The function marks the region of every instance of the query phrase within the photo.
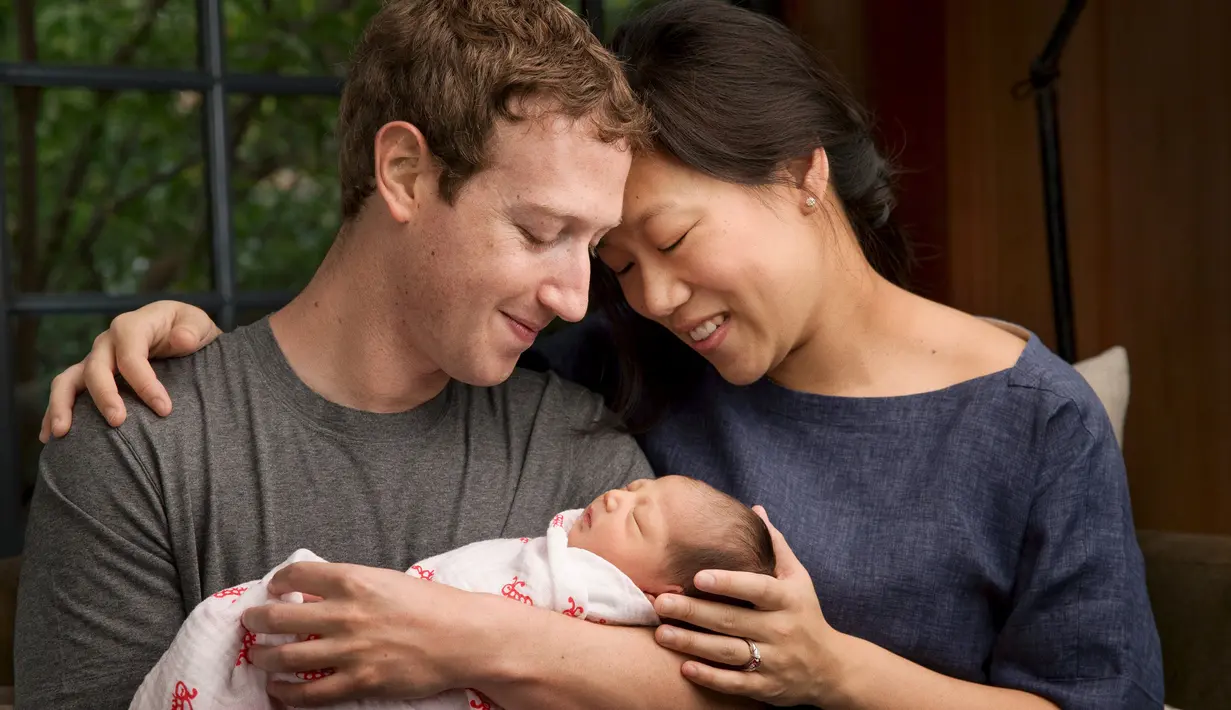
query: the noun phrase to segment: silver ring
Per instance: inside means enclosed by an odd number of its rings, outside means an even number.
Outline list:
[[[758,648],[755,642],[750,639],[745,638],[750,654],[750,660],[739,669],[746,672],[753,672],[758,670],[761,665],[761,656]]]

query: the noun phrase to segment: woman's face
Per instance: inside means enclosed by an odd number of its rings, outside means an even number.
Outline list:
[[[753,189],[717,180],[686,167],[673,158],[651,154],[635,158],[626,184],[622,225],[607,234],[596,253],[617,274],[625,297],[637,313],[664,326],[710,361],[724,378],[737,385],[754,382],[782,363],[809,335],[809,324],[820,300],[821,238],[811,217],[801,210],[799,191],[783,188]]]

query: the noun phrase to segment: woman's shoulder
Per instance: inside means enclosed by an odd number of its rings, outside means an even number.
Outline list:
[[[1083,429],[1087,435],[1096,438],[1115,437],[1107,412],[1099,397],[1083,375],[1053,352],[1036,335],[1031,337],[1017,365],[1011,370],[1006,384],[1010,389],[1036,401],[1039,415],[1055,425],[1062,424]]]
[[[999,405],[1018,408],[1041,425],[1040,431],[1052,435],[1076,433],[1098,438],[1114,435],[1103,404],[1086,379],[1072,366],[1057,355],[1033,332],[1015,324],[994,319],[967,317],[974,321],[966,350],[966,366],[975,371],[1003,373],[1003,378],[995,378],[1003,387],[1003,397],[998,398]]]

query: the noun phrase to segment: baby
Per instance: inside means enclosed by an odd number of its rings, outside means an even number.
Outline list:
[[[544,537],[490,540],[473,543],[419,562],[407,572],[419,578],[477,592],[500,594],[516,602],[547,608],[594,623],[655,626],[659,621],[650,602],[655,595],[672,592],[705,597],[692,585],[695,574],[704,569],[729,569],[773,575],[775,563],[772,541],[765,525],[751,509],[706,484],[677,475],[640,481],[604,493],[585,508],[556,514]],[[235,708],[276,708],[265,692],[266,674],[250,664],[247,650],[255,644],[275,645],[304,639],[294,636],[267,636],[250,632],[240,622],[244,610],[270,602],[303,603],[298,593],[276,600],[265,593],[265,585],[277,570],[293,562],[322,560],[307,550],[298,551],[260,580],[223,590],[202,601],[183,624],[170,648],[146,677],[129,710]],[[333,707],[454,709],[496,706],[473,690],[458,689],[420,700],[400,702],[366,701]],[[284,680],[305,682],[329,675],[327,671],[280,676]]]

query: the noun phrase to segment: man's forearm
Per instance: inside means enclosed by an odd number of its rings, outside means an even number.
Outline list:
[[[498,606],[494,612],[493,647],[483,660],[485,682],[478,688],[508,710],[587,708],[620,710],[638,708],[744,708],[761,706],[749,699],[713,693],[694,685],[682,676],[679,668],[685,657],[662,648],[654,641],[652,629],[597,625],[545,610],[513,605],[502,599],[492,599]]]
[[[1058,710],[1054,704],[1037,696],[1017,690],[988,686],[952,678],[930,670],[864,640],[846,636],[844,640],[847,646],[841,654],[845,664],[839,674],[841,681],[834,685],[835,693],[823,702],[824,707],[836,710],[953,710],[995,708],[1003,710]]]

